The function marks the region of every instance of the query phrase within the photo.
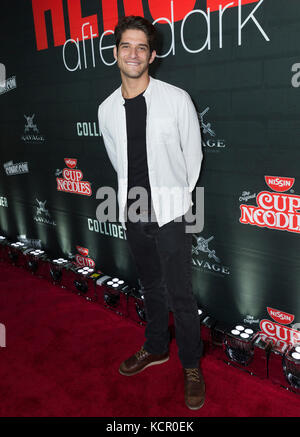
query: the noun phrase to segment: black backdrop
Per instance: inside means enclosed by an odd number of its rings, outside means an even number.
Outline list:
[[[137,277],[134,265],[127,248],[126,233],[118,222],[111,224],[99,223],[96,218],[96,190],[102,186],[116,187],[116,177],[105,151],[97,122],[97,107],[120,83],[119,72],[112,55],[113,36],[107,31],[114,28],[116,14],[138,13],[153,21],[161,16],[171,20],[154,24],[160,33],[159,57],[150,72],[153,76],[185,89],[191,96],[198,111],[203,137],[204,162],[198,185],[205,188],[205,225],[202,232],[194,236],[193,261],[193,287],[199,303],[217,318],[226,321],[246,320],[254,324],[268,316],[267,306],[295,315],[293,322],[300,321],[299,273],[300,269],[298,198],[300,194],[299,148],[300,78],[300,5],[298,0],[267,0],[238,2],[205,0],[182,1],[123,0],[23,0],[1,4],[1,62],[6,68],[6,81],[0,92],[1,124],[0,209],[0,231],[13,240],[30,241],[31,245],[44,248],[51,256],[76,256],[77,263],[92,264],[111,275],[117,275],[135,285]],[[80,172],[87,191],[83,194],[59,191],[57,178],[64,178],[63,169],[72,163]],[[82,43],[82,23],[92,23],[92,40],[89,25],[83,27],[87,39]],[[259,206],[256,198],[260,192],[270,193]],[[215,7],[223,4],[221,12]]]

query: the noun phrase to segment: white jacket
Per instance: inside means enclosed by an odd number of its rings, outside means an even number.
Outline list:
[[[147,109],[146,132],[146,144],[148,168],[152,202],[158,225],[162,226],[177,217],[184,215],[193,203],[191,195],[199,176],[203,154],[202,155],[200,126],[196,110],[188,93],[181,89],[165,82],[150,77],[150,82],[144,93]],[[124,103],[120,85],[99,107],[98,112],[99,128],[102,134],[107,152],[111,162],[117,173],[118,183],[119,220],[125,230],[126,215],[124,215],[127,198],[128,176],[126,119]]]

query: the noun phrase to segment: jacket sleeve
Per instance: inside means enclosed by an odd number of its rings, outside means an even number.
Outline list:
[[[98,111],[98,115],[99,131],[101,132],[106,150],[109,158],[114,169],[117,173],[117,160],[116,149],[113,141],[108,131],[105,126],[104,117],[101,109],[101,105],[100,104]]]
[[[180,134],[181,147],[182,149],[186,164],[188,176],[189,192],[193,191],[199,177],[203,157],[201,136],[199,119],[194,105],[188,93],[184,92],[182,100],[179,106],[179,118],[178,123]]]

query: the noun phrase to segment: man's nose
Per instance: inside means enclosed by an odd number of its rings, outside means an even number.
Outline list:
[[[138,54],[137,48],[133,48],[135,47],[131,48],[130,52],[129,54],[130,58],[135,58],[139,55]]]

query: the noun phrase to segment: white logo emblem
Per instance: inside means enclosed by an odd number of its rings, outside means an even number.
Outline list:
[[[213,258],[216,262],[220,263],[220,259],[216,256],[215,251],[216,250],[210,250],[208,246],[208,243],[215,237],[211,236],[210,238],[206,239],[203,237],[198,237],[194,234],[195,239],[196,237],[197,244],[196,246],[192,246],[192,254],[193,254],[199,255],[200,250],[201,251],[205,253],[208,253],[208,257],[211,258]]]
[[[41,143],[42,143],[46,140],[45,139],[44,135],[40,134],[36,123],[33,122],[35,115],[35,114],[29,116],[24,114],[24,117],[26,121],[24,129],[24,133],[21,138],[24,142],[32,144]]]
[[[39,131],[36,124],[33,124],[33,119],[35,116],[35,114],[31,115],[33,116],[28,116],[24,115],[25,118],[27,122],[27,124],[25,124],[25,133],[27,133],[31,128],[34,132],[39,133]]]
[[[35,221],[37,222],[51,225],[56,226],[56,225],[55,221],[52,220],[49,211],[45,206],[47,201],[41,201],[37,199],[36,200],[38,205],[36,208],[36,214],[34,218]]]
[[[208,112],[210,108],[208,107],[201,112],[198,112],[198,118],[200,122],[200,125],[203,131],[203,137],[202,142],[204,150],[212,152],[220,152],[222,148],[223,149],[226,148],[226,144],[224,139],[217,138],[217,136],[215,132],[215,130],[213,130],[210,122],[205,122],[204,119],[204,115]],[[209,137],[207,140],[205,137],[208,133]]]
[[[194,268],[217,274],[221,274],[222,276],[226,275],[230,275],[230,270],[228,266],[224,266],[221,262],[220,258],[216,255],[216,251],[209,248],[208,245],[214,238],[214,236],[209,237],[207,239],[201,236],[200,237],[195,234],[192,234],[196,241],[196,245],[192,244],[192,263]],[[207,254],[208,260],[201,257],[202,253]]]

